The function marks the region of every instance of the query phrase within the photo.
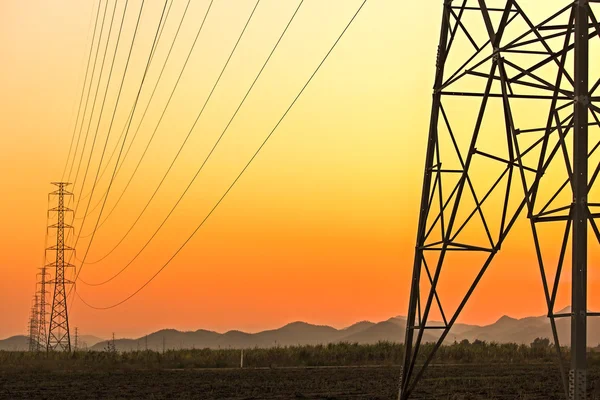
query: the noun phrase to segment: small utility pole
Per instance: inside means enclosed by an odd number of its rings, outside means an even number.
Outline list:
[[[240,364],[240,368],[243,369],[244,367],[244,351],[245,350],[241,349],[241,355]]]

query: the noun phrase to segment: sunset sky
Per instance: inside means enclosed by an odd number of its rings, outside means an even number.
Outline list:
[[[136,296],[114,310],[92,310],[76,299],[69,310],[71,327],[78,327],[81,334],[137,336],[162,328],[259,331],[299,320],[342,328],[360,320],[378,321],[406,313],[413,257],[442,1],[369,0],[279,128],[231,192],[175,260]],[[3,186],[0,213],[4,227],[0,232],[0,269],[4,275],[0,288],[0,338],[25,333],[37,270],[42,264],[50,182],[61,179],[76,119],[98,0],[0,1],[0,166]],[[264,72],[209,162],[168,222],[144,252],[121,276],[99,287],[77,284],[78,293],[94,306],[108,306],[130,295],[156,272],[204,218],[274,126],[363,1],[357,0],[305,1]],[[158,184],[191,127],[256,2],[252,0],[215,0],[177,90],[144,160],[120,203],[96,234],[87,260],[101,259],[125,234]],[[80,275],[86,282],[99,282],[118,272],[138,251],[172,208],[232,115],[297,6],[297,1],[262,0],[208,105],[163,186],[136,227],[115,252],[99,263],[86,265]],[[528,222],[519,221],[459,321],[487,325],[505,314],[517,317],[545,314],[545,305]],[[102,220],[111,209],[129,179],[159,119],[210,1],[193,0],[139,134],[115,179]],[[146,0],[104,163],[117,144],[136,96],[164,2]],[[141,2],[130,0],[105,108],[87,182],[82,194],[79,182],[73,189],[77,199],[89,193],[105,140]],[[137,127],[187,2],[175,0],[140,96],[132,127]],[[93,194],[90,210],[101,200],[114,167],[116,154]],[[600,302],[593,289],[600,289],[600,274],[590,266],[590,307]],[[90,234],[98,217],[99,207],[86,218],[83,235]],[[77,255],[82,258],[90,237],[79,241]],[[569,292],[560,294],[558,308],[567,306]],[[125,2],[117,2],[116,17],[121,17]],[[95,126],[101,103],[102,90],[92,122]],[[106,30],[114,2],[108,4]]]

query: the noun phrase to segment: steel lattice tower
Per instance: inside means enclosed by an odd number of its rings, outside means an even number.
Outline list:
[[[38,324],[39,317],[38,316],[38,299],[37,294],[34,297],[30,313],[29,328],[29,352],[35,352],[40,350],[40,344],[38,340],[39,335]]]
[[[595,185],[600,169],[600,119],[599,96],[595,93],[600,85],[600,68],[589,68],[590,62],[600,56],[599,0],[444,0],[440,34],[416,246],[406,327],[404,360],[400,385],[399,400],[408,399],[442,344],[514,226],[520,224],[532,233],[535,253],[542,283],[554,345],[557,351],[566,398],[578,400],[586,399],[586,329],[588,317],[600,315],[587,309],[587,279],[588,247],[600,243],[600,232],[596,220],[600,215],[600,185]],[[557,327],[559,323],[571,332],[570,369],[563,364]],[[559,289],[566,285],[570,290],[571,309],[562,313],[555,310]],[[561,278],[570,269],[570,281],[561,283]],[[588,243],[588,224],[593,232]]]
[[[40,346],[46,347],[48,342],[47,327],[47,309],[46,305],[47,297],[47,284],[50,280],[50,276],[47,271],[47,267],[45,265],[40,268],[40,272],[38,274],[38,281],[37,281],[39,289],[37,293],[39,301],[38,318],[38,342]]]
[[[58,197],[58,206],[49,210],[49,212],[57,212],[57,223],[49,227],[57,230],[56,239],[56,245],[47,249],[56,252],[55,262],[47,265],[47,267],[53,266],[55,269],[54,279],[48,282],[54,286],[52,305],[49,323],[48,334],[47,350],[62,350],[71,351],[71,347],[67,303],[67,297],[66,286],[72,284],[65,276],[65,269],[75,267],[65,261],[65,252],[74,250],[72,248],[65,245],[65,229],[72,229],[72,226],[65,223],[65,213],[73,211],[65,206],[64,198],[73,194],[64,189],[70,183],[58,182],[51,183],[59,188],[55,191],[49,194]]]

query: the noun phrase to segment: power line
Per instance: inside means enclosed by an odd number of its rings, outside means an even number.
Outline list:
[[[115,1],[112,13],[111,21],[108,33],[100,71],[97,83],[89,119],[78,165],[73,183],[73,192],[78,181],[88,139],[96,106],[96,102],[99,93],[107,55],[115,16],[116,13],[117,1]],[[121,21],[120,27],[114,54],[108,79],[107,87],[104,95],[104,99],[98,122],[99,125],[106,97],[108,91],[113,68],[124,20],[128,2],[127,0]],[[84,187],[89,167],[93,154],[93,150],[98,130],[96,129],[89,158],[87,164],[86,171],[83,179],[82,188]],[[77,213],[79,202],[78,203],[73,214]]]
[[[213,1],[211,1],[205,15],[202,23],[188,54],[185,62],[174,87],[164,108],[147,145],[130,178],[121,194],[104,220],[98,226],[102,226],[114,211],[128,188],[144,158],[147,152],[147,151],[153,140],[161,123],[180,81],[196,43],[204,25],[204,23],[212,5]],[[125,159],[128,154],[131,147],[130,145],[125,155]],[[136,131],[136,135],[141,125],[141,121]],[[118,170],[117,173],[121,170],[122,163]],[[89,234],[84,237],[92,236]]]
[[[88,88],[84,110],[80,126],[79,131],[72,162],[69,170],[68,181],[70,181],[77,154],[78,149],[86,114],[90,97],[93,79],[97,65],[98,56],[103,33],[104,29],[106,13],[108,6],[108,0],[106,0],[102,19],[101,28],[98,38],[98,42],[94,58],[94,65],[92,71]]]
[[[112,75],[112,72],[116,58],[117,51],[119,46],[119,42],[121,31],[120,29],[119,34],[119,38],[116,45],[108,80],[107,87],[105,92],[99,119],[98,118],[98,123],[96,128],[96,132],[94,136],[94,142],[95,144],[96,137],[101,120],[106,99]],[[93,151],[94,143],[92,149],[90,153],[90,158],[88,159],[88,163],[84,177],[84,181],[80,190],[83,191],[88,170],[93,155]],[[127,123],[133,116],[134,107],[133,106],[130,115],[126,121],[124,129],[117,142],[115,149],[115,151],[118,146],[118,144],[123,136]],[[80,197],[77,206],[75,210],[75,214],[77,213],[78,207],[81,201],[85,200],[93,191],[90,191],[86,196]],[[162,23],[164,15],[164,7],[159,25],[160,32],[159,37],[162,33],[164,26]],[[128,4],[128,0],[126,2],[123,14],[123,18],[121,22],[121,30],[123,25],[123,21],[126,13]],[[151,51],[151,61],[153,57],[156,49],[156,48],[153,44]],[[141,15],[141,11],[143,7],[143,2],[140,10],[140,14],[138,17],[138,23]],[[88,131],[91,124],[91,116],[88,126]],[[107,168],[109,163],[112,158],[112,154],[106,166]],[[116,111],[116,106],[113,115],[113,121]],[[86,218],[73,218],[76,220],[84,219]],[[77,181],[77,176],[76,174],[75,185]],[[98,84],[98,89],[100,84],[100,78]],[[99,167],[100,168],[102,164],[101,160]],[[166,2],[169,0],[165,0],[165,8],[166,6]],[[117,3],[115,0],[115,9]],[[108,39],[106,48],[108,48]],[[111,123],[111,129],[112,127],[112,121]],[[87,135],[86,137],[86,143],[87,141]],[[113,14],[114,16],[114,9]],[[93,115],[93,108],[92,113]],[[170,12],[170,6],[169,9]],[[133,41],[132,44],[133,47]],[[95,105],[95,99],[94,102]],[[82,155],[83,158],[83,152]]]
[[[167,103],[167,107],[180,80],[186,65],[189,59],[204,25],[214,0],[211,0],[204,16],[201,24],[185,62],[181,72],[178,78],[175,86],[173,90]],[[174,41],[175,41],[180,30],[183,21],[186,15],[190,2],[189,0],[177,30]],[[172,43],[168,54],[170,54],[173,48],[174,43]],[[165,68],[166,61],[161,70],[161,76]],[[73,255],[78,261],[81,261],[74,252]],[[166,109],[166,107],[161,116],[161,121]],[[80,270],[74,280],[76,283],[77,277],[79,274]],[[156,85],[153,92],[153,94],[156,89]],[[156,128],[153,135],[153,137],[156,132]],[[73,296],[72,304],[75,297]],[[108,190],[105,195],[105,197],[108,193]],[[147,107],[144,113],[146,113]]]
[[[261,0],[258,0],[253,9],[246,23],[218,77],[202,107],[196,119],[174,158],[160,182],[141,212],[128,231],[121,239],[116,246],[101,258],[88,264],[94,264],[100,262],[111,254],[124,240],[143,215],[147,209],[167,177],[187,142],[195,126],[202,115],[215,90],[237,47],[257,7]],[[120,202],[128,188],[144,158],[147,151],[161,122],[173,95],[175,87],[153,133],[153,134],[144,151],[134,171],[124,189],[107,216],[102,222],[103,225],[114,211]]]
[[[109,130],[96,175],[96,178],[92,192],[95,190],[98,175],[100,170],[100,166],[102,162],[108,142],[108,137],[111,132],[123,85],[127,72],[131,55],[135,41],[144,4],[144,0],[143,0],[135,30],[126,65],[113,115],[109,128]],[[104,203],[97,220],[94,230],[94,234],[89,242],[79,271],[77,272],[75,281],[84,265],[93,241],[95,233],[108,197],[108,192],[107,195],[104,199]],[[139,88],[134,104],[134,108],[137,105],[150,64],[151,57],[149,56]],[[129,130],[129,125],[128,127],[113,173],[112,177],[109,184],[109,191],[114,179],[116,170]],[[167,3],[167,1],[165,1],[160,21],[154,38],[153,47],[156,45],[160,24],[163,18]],[[92,198],[91,196],[88,202],[88,209]],[[131,125],[132,119],[129,122]],[[77,241],[80,240],[78,236]]]
[[[119,146],[119,144],[123,138],[128,123],[133,116],[133,106],[126,120],[121,133],[119,137],[116,142],[115,146],[112,151],[102,171],[99,176],[99,180],[101,180],[103,176],[111,162]],[[92,194],[91,189],[87,194],[80,196],[80,201],[86,200]],[[90,213],[94,211],[97,206],[101,201],[101,199],[97,204],[90,212]],[[78,217],[80,218],[75,218],[75,220],[80,220],[84,217]]]
[[[83,179],[81,190],[84,188],[92,158],[94,153],[94,149],[108,93],[119,46],[123,27],[129,0],[126,0],[121,20],[117,38],[106,85],[106,89],[103,98],[99,116],[93,139],[92,144]],[[102,64],[95,93],[83,147],[73,187],[76,185],[81,165],[83,159],[85,146],[87,142],[96,103],[97,96],[100,90],[100,84],[102,80],[102,75],[110,41],[114,19],[116,11],[117,1],[115,1],[109,31],[106,42],[105,51],[103,57]],[[74,220],[82,200],[78,200],[73,213]],[[67,239],[71,238],[72,229],[68,231]],[[70,263],[76,251],[73,251],[70,256],[69,261]],[[73,248],[75,248],[80,237],[78,237]]]
[[[86,70],[82,86],[81,96],[80,97],[77,114],[68,153],[62,175],[61,180],[64,178],[71,154],[75,136],[77,129],[78,122],[83,101],[87,79],[88,74],[93,50],[93,46],[96,33],[98,20],[100,9],[101,4],[101,0],[99,0],[96,15],[94,26],[94,29],[90,46],[89,54],[87,62]]]
[[[98,263],[110,255],[126,238],[144,214],[156,195],[169,174],[191,135],[212,96],[222,77],[244,34],[261,0],[258,0],[255,5],[240,34],[221,71],[194,122],[187,134],[170,165],[148,201],[132,225],[126,233],[116,245],[109,252],[99,259],[91,263]],[[135,173],[145,154],[145,151],[130,179],[130,180],[118,200],[120,200],[135,175]],[[110,212],[112,213],[116,207],[118,201]],[[162,115],[157,127],[157,130],[162,119]],[[104,221],[105,222],[108,217],[110,213]]]
[[[94,154],[94,150],[99,131],[99,129],[103,114],[110,85],[112,79],[114,67],[120,42],[122,30],[128,6],[129,0],[126,0],[121,20],[118,34],[108,77],[100,111],[91,146],[90,152],[82,182],[81,191],[84,189],[92,159]],[[95,106],[94,104],[90,118],[90,122],[88,125],[88,130],[86,133],[86,143],[90,127]],[[97,87],[97,91],[94,99],[94,103],[98,93],[102,75],[102,69],[100,75]],[[73,215],[75,216],[78,212],[81,202],[81,198],[77,203]],[[118,104],[118,98],[117,100],[111,122],[111,129]],[[78,236],[73,247],[75,248],[79,240],[79,236]],[[107,50],[110,39],[110,31],[107,40]],[[106,140],[107,143],[110,136],[110,128]],[[129,56],[131,55],[131,51],[133,47],[133,39],[132,41]],[[116,7],[117,3],[115,0],[115,7],[113,10],[113,18]],[[119,91],[119,97],[123,84],[123,79]],[[140,13],[138,16],[138,24],[141,13],[142,8],[140,8]],[[95,189],[96,179],[93,184],[93,188]],[[129,61],[129,57],[126,61],[128,66]],[[74,186],[77,181],[77,174],[75,180]],[[85,217],[82,223],[82,228],[85,221]],[[100,166],[102,163],[102,157],[100,160]],[[101,156],[104,157],[104,151]],[[87,208],[89,208],[89,200]],[[112,27],[112,21],[111,23],[111,29]],[[127,70],[127,66],[126,67],[125,71]]]
[[[92,188],[92,196],[89,200],[84,214],[87,216],[89,208],[97,182],[98,175],[110,136],[121,96],[124,83],[127,73],[135,41],[137,35],[142,13],[145,4],[145,0],[142,0],[142,2],[138,15],[136,24],[123,74],[120,84],[115,106],[113,112],[107,135],[94,182]],[[86,219],[84,216],[80,230],[73,247],[76,248],[81,236],[81,232],[85,223]],[[148,68],[148,64],[144,73],[144,79]],[[127,1],[124,14],[125,16],[128,0]],[[164,8],[161,17],[161,21],[164,14]],[[74,214],[76,214],[79,203],[78,204]],[[86,170],[86,177],[87,175],[87,168]],[[88,162],[88,168],[89,166],[89,160]],[[84,178],[84,184],[85,182],[85,176]],[[141,91],[141,84],[140,89]],[[91,154],[90,159],[91,161]]]
[[[102,179],[108,168],[119,146],[118,145],[125,134],[126,129],[130,119],[132,118],[135,107],[133,105],[129,115],[126,121],[122,131],[107,161],[107,162],[99,176],[98,180]],[[157,43],[160,43],[163,31],[169,16],[173,3],[171,0],[161,28],[158,37]],[[156,46],[151,50],[150,62],[151,66],[154,58],[155,53],[158,46]],[[87,194],[80,197],[80,201],[87,199],[91,193],[91,189]],[[90,212],[93,212],[101,202],[101,199],[94,207]],[[155,87],[155,91],[158,84],[159,80],[158,79]],[[148,103],[146,110],[150,104]],[[149,101],[150,102],[152,98],[152,96]],[[131,142],[130,145],[131,148]]]
[[[83,299],[79,293],[75,290],[76,295],[84,304],[93,309],[100,310],[105,310],[114,308],[124,303],[136,295],[155,279],[170,263],[181,251],[200,229],[231,190],[263,148],[302,94],[343,36],[362,9],[367,0],[363,0],[360,6],[324,57],[285,112],[247,163],[222,196],[192,233],[160,269],[147,281],[135,291],[124,299],[112,305],[103,307],[99,307],[92,305]]]
[[[118,272],[110,278],[98,283],[89,283],[80,278],[83,283],[92,286],[99,286],[107,283],[113,280],[128,268],[146,248],[162,228],[184,197],[201,172],[218,145],[225,134],[257,82],[288,29],[298,12],[304,1],[305,0],[301,0],[270,53],[246,93],[210,151],[202,163],[192,179],[188,184],[186,188],[170,211],[153,234],[148,240],[137,254]],[[118,244],[120,244],[126,236],[125,235]],[[132,226],[127,234],[134,228]],[[117,248],[115,247],[109,254]]]
[[[121,170],[125,160],[127,157],[131,149],[146,115],[150,105],[161,79],[167,63],[169,59],[175,43],[177,39],[184,19],[187,13],[188,8],[191,1],[192,0],[188,0],[188,2],[181,19],[174,38],[171,45],[164,63],[163,64],[162,68],[149,100],[135,132],[121,163],[120,162],[117,172],[117,176]],[[108,218],[118,203],[122,196],[122,194],[117,201],[115,205],[107,217],[100,223],[99,227],[101,227]],[[188,60],[194,47],[196,41],[194,41],[194,44],[189,51],[187,59],[180,74],[179,77],[181,77],[183,70],[187,64],[187,60]],[[90,211],[90,213],[94,211],[102,202],[102,197],[95,206]],[[154,134],[153,134],[146,148],[147,149],[152,141]],[[196,38],[202,29],[204,23],[202,23],[197,35]],[[179,79],[178,79],[176,84],[172,92],[171,97],[177,86]],[[83,235],[80,237],[85,238],[91,236],[91,233],[87,235]],[[204,19],[205,20],[209,10],[210,10],[210,4]],[[125,187],[124,191],[127,189],[129,182]],[[115,146],[115,151],[119,147]],[[125,126],[123,132],[123,134],[125,133]],[[106,191],[105,193],[103,196],[106,196]],[[156,134],[156,128],[154,132]],[[81,218],[75,218],[78,219],[83,219]],[[132,180],[130,179],[129,183]],[[168,19],[168,14],[167,17]],[[167,105],[168,107],[168,102]],[[133,107],[132,110],[133,112]],[[163,114],[164,116],[164,111]],[[139,167],[139,162],[138,165]]]

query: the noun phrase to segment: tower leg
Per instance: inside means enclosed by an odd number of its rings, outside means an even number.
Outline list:
[[[438,55],[436,63],[436,74],[433,92],[432,108],[426,157],[419,219],[419,223],[413,268],[410,293],[409,308],[407,315],[405,339],[404,364],[401,377],[398,399],[403,400],[407,398],[408,379],[412,362],[413,350],[414,329],[420,293],[419,288],[423,253],[421,249],[423,245],[429,208],[429,200],[432,178],[432,169],[437,139],[437,133],[440,110],[441,98],[440,88],[443,81],[451,6],[451,1],[444,1],[443,18],[438,49]]]
[[[586,380],[587,364],[586,357],[587,339],[586,335],[587,305],[587,237],[588,209],[587,205],[588,183],[588,105],[589,98],[588,77],[589,44],[588,37],[588,0],[579,0],[575,6],[575,33],[574,46],[575,68],[575,86],[573,152],[573,226],[572,255],[572,306],[571,329],[571,366],[569,387],[571,400],[586,400]]]

